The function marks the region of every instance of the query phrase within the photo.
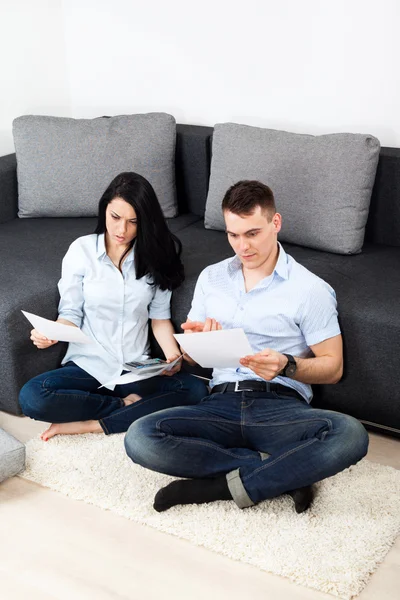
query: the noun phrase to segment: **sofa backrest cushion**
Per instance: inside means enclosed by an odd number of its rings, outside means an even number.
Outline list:
[[[380,142],[372,135],[352,134],[334,134],[317,136],[297,134],[230,123],[216,125],[213,136],[210,184],[206,207],[205,226],[211,229],[225,229],[221,206],[223,197],[228,188],[239,180],[248,179],[260,180],[271,188],[275,197],[277,210],[284,217],[279,240],[291,243],[341,254],[351,254],[360,252],[363,244],[365,228],[380,149]]]
[[[164,113],[143,114],[118,116],[108,118],[78,119],[42,116],[22,116],[13,121],[13,132],[16,151],[19,199],[19,217],[69,217],[97,215],[98,202],[110,182],[121,172],[134,171],[145,177],[152,184],[166,217],[174,217],[177,213],[174,161],[175,154],[176,126],[174,117]]]

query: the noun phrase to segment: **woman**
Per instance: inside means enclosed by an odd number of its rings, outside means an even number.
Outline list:
[[[126,431],[132,422],[143,416],[165,408],[196,403],[208,393],[202,380],[180,372],[181,360],[168,372],[146,380],[123,385],[99,387],[119,376],[125,363],[149,357],[149,342],[148,319],[151,319],[152,331],[169,363],[179,357],[180,351],[174,338],[170,314],[171,291],[184,280],[180,241],[169,231],[153,188],[147,180],[136,173],[129,172],[118,175],[105,191],[99,203],[98,223],[94,234],[84,236],[73,242],[63,260],[61,277],[59,284],[60,297],[58,322],[82,329],[95,342],[91,344],[70,343],[60,368],[33,378],[21,390],[19,400],[24,414],[36,419],[53,423],[40,437],[45,441],[58,434],[72,434],[92,432],[117,433]],[[31,339],[38,349],[45,349],[56,343],[32,329]]]

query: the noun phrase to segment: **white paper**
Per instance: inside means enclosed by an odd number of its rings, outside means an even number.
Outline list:
[[[121,375],[114,379],[103,384],[101,387],[107,386],[122,385],[133,382],[138,381],[144,380],[159,375],[164,371],[170,371],[175,365],[182,357],[182,355],[170,363],[162,365],[162,366],[156,369],[149,370],[139,375],[135,372],[131,372]]]
[[[242,328],[237,329],[233,329],[187,334],[174,334],[175,338],[185,352],[202,367],[213,368],[236,368],[241,367],[239,359],[254,353]]]
[[[35,329],[50,340],[54,340],[67,342],[86,343],[94,343],[91,339],[82,332],[79,328],[55,322],[22,310],[22,312]]]

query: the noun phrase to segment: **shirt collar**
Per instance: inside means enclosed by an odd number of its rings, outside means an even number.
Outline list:
[[[104,233],[97,235],[97,245],[96,254],[97,258],[103,258],[106,254],[105,241],[105,237]]]
[[[278,241],[279,252],[278,259],[274,269],[273,274],[275,273],[283,279],[288,279],[287,255],[282,246]],[[241,271],[242,264],[239,257],[236,255],[228,262],[228,272],[231,277],[235,276],[240,269]]]
[[[97,235],[97,240],[96,255],[98,259],[102,259],[103,261],[106,256],[107,256],[105,244],[105,235],[104,233]],[[134,245],[133,247],[129,252],[124,262],[128,264],[129,263],[133,261],[134,251]]]

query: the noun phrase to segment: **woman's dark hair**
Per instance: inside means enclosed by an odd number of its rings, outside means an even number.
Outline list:
[[[182,250],[182,245],[179,239],[170,232],[155,192],[150,183],[142,176],[133,172],[125,172],[118,175],[110,184],[105,191],[99,202],[97,226],[95,230],[96,234],[106,233],[106,209],[108,204],[116,198],[121,198],[134,208],[137,219],[137,235],[120,259],[120,267],[125,254],[135,245],[134,261],[137,279],[147,275],[151,277],[152,283],[162,290],[172,290],[178,287],[184,280],[184,269],[180,258]]]

